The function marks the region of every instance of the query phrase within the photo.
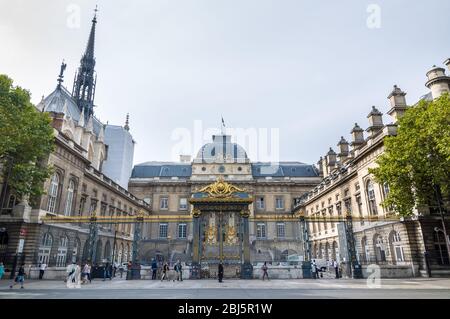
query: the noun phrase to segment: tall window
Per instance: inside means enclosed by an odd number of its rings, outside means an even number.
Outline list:
[[[168,224],[166,223],[160,223],[159,226],[159,238],[167,238],[168,234]]]
[[[258,210],[263,210],[265,207],[264,197],[258,197],[256,200],[256,206]]]
[[[187,236],[187,225],[185,223],[182,223],[178,224],[178,238],[183,239],[185,239]]]
[[[357,197],[356,195],[356,200],[358,209],[358,213],[360,220],[360,225],[363,226],[364,224],[363,216],[362,211],[362,204],[361,197],[359,194]]]
[[[53,241],[51,234],[47,233],[45,233],[42,239],[38,254],[38,263],[43,263],[48,264],[49,262],[50,254]]]
[[[65,236],[64,236],[60,238],[60,241],[58,249],[56,264],[57,267],[65,267],[66,265],[67,250],[68,242],[68,238]]]
[[[444,235],[443,234],[439,232],[435,232],[434,235],[434,248],[436,256],[437,261],[439,265],[448,265],[450,264],[448,255],[447,251],[447,247],[445,241]]]
[[[266,237],[266,227],[265,223],[257,223],[256,235],[258,239],[265,239]]]
[[[52,212],[50,213],[55,213],[57,200],[58,194],[59,182],[60,178],[58,173],[54,173],[51,179],[50,187],[48,195],[48,206],[47,211]]]
[[[187,202],[187,198],[180,198],[179,206],[180,210],[187,210],[188,206]]]
[[[369,246],[367,242],[367,237],[364,236],[361,241],[361,242],[363,257],[362,259],[367,263],[369,263],[370,259],[370,251]]]
[[[380,235],[376,235],[374,243],[375,243],[375,247],[376,255],[377,262],[386,262],[386,255],[385,248],[384,244],[383,239]]]
[[[394,231],[392,235],[391,236],[391,243],[394,254],[393,259],[394,257],[394,262],[402,262],[405,260],[403,246],[402,248],[402,243],[400,235],[397,231]]]
[[[167,210],[168,208],[168,198],[166,197],[162,197],[160,200],[160,209],[164,209]]]
[[[85,207],[86,201],[87,200],[86,196],[82,196],[84,197],[81,197],[79,206],[79,210],[78,214],[79,216],[83,216],[84,214]]]
[[[73,200],[74,196],[75,184],[73,180],[71,180],[70,179],[69,184],[67,191],[67,196],[64,214],[66,215],[64,216],[71,216],[72,214]]]
[[[366,186],[369,206],[369,213],[372,215],[377,215],[377,207],[375,195],[374,186],[373,182],[370,179],[367,183],[367,188]]]
[[[277,210],[281,210],[284,209],[284,199],[281,197],[276,197],[276,208]]]
[[[285,238],[285,223],[277,223],[277,237],[280,238]]]

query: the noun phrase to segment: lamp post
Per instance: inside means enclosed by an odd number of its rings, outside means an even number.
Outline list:
[[[168,241],[168,245],[167,256],[167,261],[170,266],[170,247],[171,237],[169,234],[167,237]]]

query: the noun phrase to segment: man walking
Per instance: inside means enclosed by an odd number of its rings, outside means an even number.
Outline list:
[[[107,280],[106,279],[106,278],[110,278],[111,280],[110,266],[111,265],[107,262],[104,267],[103,276],[103,281]]]
[[[267,262],[264,262],[264,264],[261,269],[262,269],[263,273],[263,278],[262,278],[263,280],[263,282],[266,276],[268,281],[269,280],[268,273],[268,269]]]
[[[219,283],[222,283],[224,272],[224,268],[222,262],[219,262],[218,269],[218,279]]]
[[[311,265],[311,269],[312,277],[313,279],[317,279],[317,269],[316,265],[315,260],[312,260]]]
[[[152,280],[155,280],[157,276],[157,274],[158,266],[156,261],[153,257],[151,266],[152,270]]]
[[[182,266],[180,260],[178,260],[176,265],[175,266],[175,270],[177,273],[177,281],[183,281],[182,276]]]
[[[335,275],[337,280],[339,277],[339,265],[337,261],[335,259],[333,262],[333,266],[335,270]]]
[[[21,264],[20,268],[19,268],[17,276],[15,278],[14,283],[10,285],[10,289],[11,289],[16,285],[20,283],[21,285],[21,289],[25,288],[24,287],[24,283],[25,269],[24,264]]]
[[[45,263],[41,263],[39,267],[39,280],[42,280],[46,269],[47,268],[47,264]]]
[[[161,282],[165,279],[167,279],[169,281],[168,274],[169,270],[169,267],[167,263],[168,262],[164,263],[162,271]]]
[[[85,282],[87,278],[87,281],[88,279],[90,284],[91,282],[91,278],[90,274],[91,270],[91,265],[90,267],[89,263],[86,263],[84,267],[82,272],[83,274],[83,282]]]

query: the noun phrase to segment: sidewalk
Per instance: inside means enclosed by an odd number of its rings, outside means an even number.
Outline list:
[[[374,289],[373,285],[368,284],[367,280],[363,279],[359,280],[351,279],[300,279],[276,280],[264,281],[255,279],[253,280],[242,280],[234,279],[226,280],[221,284],[214,280],[205,279],[203,280],[191,280],[163,282],[159,280],[127,280],[116,278],[111,281],[98,279],[93,280],[91,284],[81,285],[81,289],[170,289],[182,288],[180,289],[215,289],[219,288],[232,289],[336,289]],[[415,278],[411,279],[382,279],[378,288],[387,289],[448,289],[450,294],[450,279],[444,278]],[[25,289],[32,290],[63,289],[68,289],[62,280],[25,280]],[[0,280],[0,290],[8,290],[11,280]],[[20,289],[19,284],[13,289]]]

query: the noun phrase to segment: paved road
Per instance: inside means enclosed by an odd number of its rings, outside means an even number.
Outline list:
[[[297,299],[338,298],[342,299],[351,298],[361,298],[378,299],[382,298],[403,299],[429,298],[450,299],[450,279],[434,279],[381,280],[380,285],[372,288],[368,286],[366,280],[274,280],[264,282],[259,280],[229,280],[221,284],[212,280],[186,280],[182,282],[166,282],[142,280],[138,281],[129,281],[117,279],[110,281],[95,280],[92,284],[83,285],[78,289],[68,289],[62,281],[31,281],[26,283],[25,289],[21,289],[17,286],[13,289],[8,289],[9,281],[0,280],[0,299],[131,299],[197,299],[201,298],[212,299]]]

